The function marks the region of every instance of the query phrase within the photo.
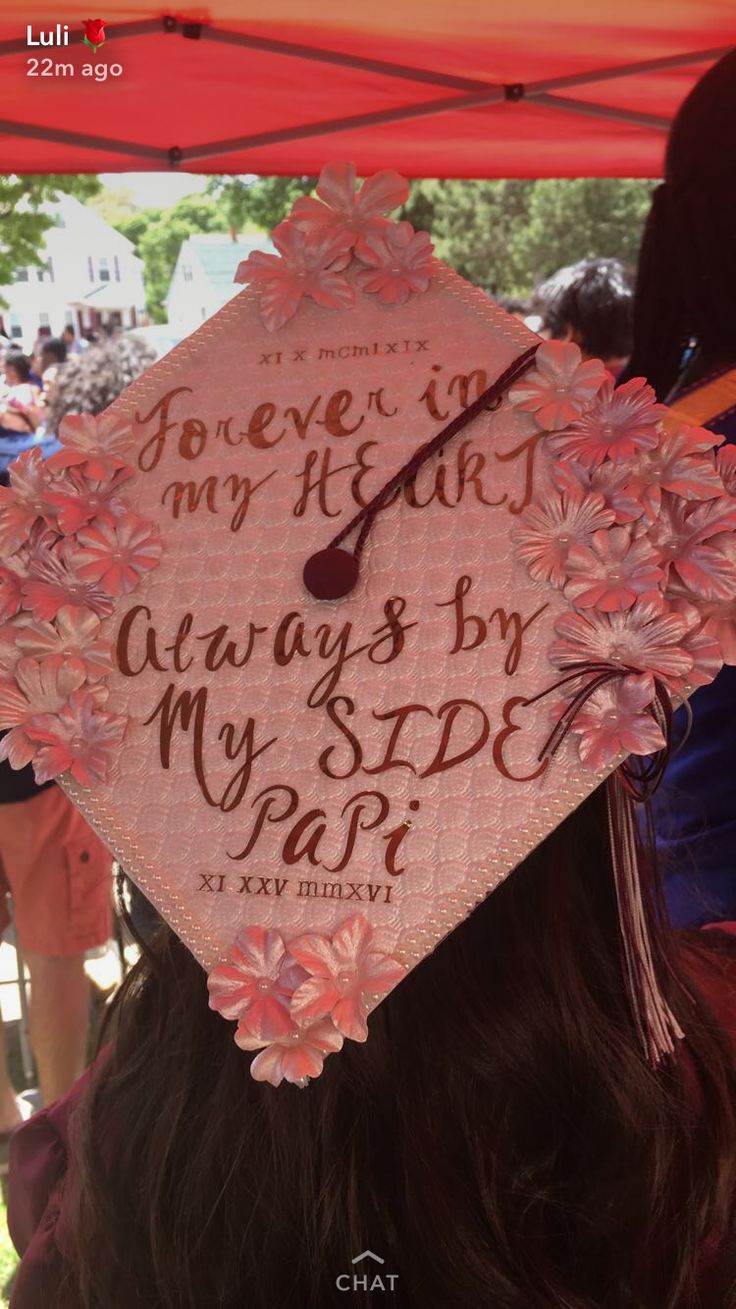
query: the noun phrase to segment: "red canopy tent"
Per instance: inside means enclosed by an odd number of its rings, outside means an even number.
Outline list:
[[[32,36],[54,31],[58,21],[69,25],[69,47],[27,47],[28,9],[9,18],[7,0],[0,23],[0,170],[7,172],[85,172],[180,168],[191,172],[274,173],[316,172],[329,157],[352,158],[362,173],[392,165],[408,176],[485,177],[598,175],[657,176],[668,125],[684,94],[709,64],[736,43],[736,16],[732,0],[536,0],[269,0],[213,0],[208,10],[160,12],[142,0],[115,0],[104,8],[107,40],[95,56],[82,42],[82,21],[95,13],[88,0],[33,3]],[[107,81],[83,73],[89,64],[107,64]],[[29,58],[45,59],[30,76]]]

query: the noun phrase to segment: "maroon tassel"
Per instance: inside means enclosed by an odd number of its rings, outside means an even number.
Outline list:
[[[644,1049],[652,1065],[656,1068],[662,1057],[674,1053],[676,1040],[682,1039],[684,1035],[661,991],[656,974],[645,914],[637,854],[637,838],[635,804],[632,794],[617,771],[606,782],[610,844],[622,942],[625,973],[633,1017]]]
[[[667,745],[648,761],[632,755],[606,781],[610,846],[619,915],[625,976],[632,1014],[644,1050],[652,1066],[657,1067],[662,1057],[674,1053],[676,1041],[685,1037],[659,986],[647,924],[638,863],[637,826],[635,804],[649,799],[659,785],[671,751],[672,703],[666,687],[655,678],[656,697],[651,711],[662,729]],[[571,697],[540,752],[539,759],[553,757],[573,726],[578,713],[590,696],[609,681],[635,673],[639,670],[601,663],[572,665],[566,676],[526,703],[532,704],[562,687],[573,687]]]

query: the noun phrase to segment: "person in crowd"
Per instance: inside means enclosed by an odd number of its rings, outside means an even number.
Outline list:
[[[50,432],[58,432],[59,425],[66,414],[84,412],[99,414],[138,376],[155,362],[156,352],[140,338],[124,336],[91,346],[81,354],[68,357],[66,364],[49,395],[45,413],[47,427]]]
[[[542,334],[553,339],[573,341],[580,346],[584,358],[600,358],[616,376],[628,361],[633,345],[633,279],[624,265],[618,259],[598,258],[585,260],[559,270],[536,289],[534,301],[542,319]]]
[[[38,388],[39,392],[43,390],[42,373],[41,353],[43,345],[43,340],[39,338],[34,346],[33,351],[29,359],[30,370],[29,371],[29,380],[34,387]]]
[[[111,917],[112,862],[109,853],[65,794],[53,783],[37,788],[30,767],[15,773],[6,762],[0,762],[0,934],[10,923],[5,896],[12,895],[14,929],[31,978],[30,1041],[38,1073],[43,1104],[50,1104],[68,1091],[84,1069],[89,1026],[90,992],[84,969],[85,951],[104,945],[110,937]],[[10,1132],[24,1115],[10,1079],[0,1016],[0,1136]]]
[[[634,351],[623,379],[646,375],[661,401],[666,401],[684,427],[702,427],[724,438],[719,457],[724,465],[736,470],[736,241],[736,138],[731,127],[736,118],[736,54],[733,50],[706,73],[685,100],[672,126],[666,154],[665,179],[655,192],[642,243],[634,316]],[[685,925],[736,915],[736,669],[727,665],[712,684],[696,691],[689,704],[693,722],[686,740],[687,721],[683,710],[678,716],[682,746],[671,762],[655,810],[661,848],[667,860],[667,897],[674,923]],[[736,624],[736,585],[733,617]]]
[[[655,959],[670,1005],[686,1037],[656,1070],[645,1059],[627,1001],[603,790],[598,790],[400,984],[372,1014],[367,1044],[348,1043],[308,1088],[264,1086],[248,1077],[248,1056],[234,1045],[229,1025],[208,1008],[204,971],[163,924],[119,992],[96,1064],[64,1101],[19,1130],[11,1146],[9,1226],[22,1258],[12,1309],[123,1309],[149,1303],[159,1309],[325,1309],[345,1303],[337,1278],[367,1246],[398,1276],[390,1302],[399,1309],[544,1309],[564,1305],[582,1309],[731,1309],[736,1259],[736,941],[724,930],[678,934],[657,913],[656,866],[648,864],[645,889]],[[385,1297],[364,1293],[360,1303],[379,1306]]]
[[[57,338],[50,338],[42,344],[40,357],[42,373],[42,380],[45,391],[53,384],[59,372],[66,362],[67,356],[67,348],[63,339]]]
[[[520,321],[525,322],[531,311],[530,302],[516,297],[502,295],[495,298],[497,303],[509,313]]]
[[[68,324],[62,330],[61,338],[66,348],[68,355],[76,355],[80,353],[82,348],[76,337],[75,329],[72,325]]]
[[[21,452],[36,443],[36,429],[39,418],[39,390],[31,381],[29,360],[19,352],[9,351],[5,356],[4,373],[5,386],[0,402],[0,470],[6,469]]]

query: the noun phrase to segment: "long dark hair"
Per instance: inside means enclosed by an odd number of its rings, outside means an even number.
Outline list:
[[[678,984],[683,952],[652,912],[656,958],[668,998],[687,1036],[686,1052],[652,1070],[641,1053],[625,998],[602,793],[597,791],[389,996],[372,1016],[366,1045],[349,1042],[307,1089],[263,1086],[249,1078],[248,1059],[232,1042],[233,1026],[208,1009],[204,973],[165,927],[122,987],[87,1106],[78,1121],[79,1184],[68,1224],[69,1302],[77,1309],[324,1309],[347,1301],[335,1278],[354,1272],[350,1259],[369,1247],[386,1261],[376,1272],[397,1276],[392,1295],[358,1289],[349,1302],[412,1309],[669,1309],[691,1304],[706,1239],[722,1241],[707,1309],[727,1309],[736,1277],[733,1207],[736,1190],[736,1070],[725,1041],[693,987]]]
[[[736,363],[736,49],[709,69],[685,99],[674,121],[667,146],[664,183],[656,190],[642,241],[634,316],[634,352],[624,377],[646,376],[663,401],[679,381],[690,380],[710,367]],[[692,342],[697,352],[685,376]]]

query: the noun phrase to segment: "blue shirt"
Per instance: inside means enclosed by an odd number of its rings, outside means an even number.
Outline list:
[[[708,922],[736,919],[736,666],[725,666],[713,683],[696,691],[690,700],[693,727],[682,750],[672,758],[653,804],[658,843],[664,867],[666,899],[671,920],[677,927],[696,927]],[[736,443],[736,404],[701,425],[725,436],[728,443]],[[675,716],[674,743],[682,740],[687,724],[686,710],[679,710]],[[706,384],[700,381],[691,394]],[[689,393],[684,391],[674,404]]]

